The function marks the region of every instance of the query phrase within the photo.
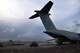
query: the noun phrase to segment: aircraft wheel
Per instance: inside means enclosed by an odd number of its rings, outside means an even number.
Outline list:
[[[58,45],[63,45],[63,43],[64,42],[60,41],[59,40]]]

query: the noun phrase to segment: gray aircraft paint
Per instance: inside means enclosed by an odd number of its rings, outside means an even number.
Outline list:
[[[80,35],[77,33],[66,31],[65,30],[58,30],[58,29],[56,29],[55,25],[52,23],[51,19],[49,18],[49,10],[51,9],[53,2],[50,1],[40,11],[35,11],[36,12],[36,14],[30,17],[30,19],[36,18],[35,18],[40,16],[40,18],[45,28],[47,30],[45,31],[47,34],[52,33],[53,35],[49,35],[51,36],[54,37],[54,36],[62,36],[67,38],[73,41],[80,41]],[[48,11],[46,12],[46,10]],[[55,33],[56,35],[54,35]],[[48,6],[48,5],[50,5]],[[49,7],[50,6],[50,7]],[[59,37],[58,37],[59,38]]]

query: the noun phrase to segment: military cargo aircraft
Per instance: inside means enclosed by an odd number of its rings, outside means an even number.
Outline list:
[[[40,17],[41,20],[46,30],[46,31],[43,32],[58,40],[58,44],[63,44],[63,42],[70,42],[71,44],[75,43],[75,44],[80,42],[80,34],[78,33],[68,31],[64,30],[61,30],[57,29],[49,17],[51,14],[49,12],[53,4],[53,3],[54,2],[50,1],[40,10],[33,11],[37,13],[29,18],[29,19],[33,19],[37,17]]]

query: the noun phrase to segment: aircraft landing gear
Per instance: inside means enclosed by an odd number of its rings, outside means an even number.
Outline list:
[[[63,43],[64,42],[60,41],[59,40],[58,45],[63,45]]]
[[[63,43],[62,38],[56,38],[56,41],[55,42],[59,44],[57,45],[63,45]]]

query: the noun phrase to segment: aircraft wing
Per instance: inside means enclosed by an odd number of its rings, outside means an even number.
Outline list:
[[[49,32],[45,31],[44,33],[48,34],[53,37],[55,38],[58,37],[68,38],[68,39],[77,41],[80,40],[80,36],[78,34],[72,33],[67,33],[57,34],[59,33],[56,34],[52,32]]]
[[[51,36],[52,37],[57,38],[58,37],[62,37],[62,35],[60,35],[50,32],[45,31],[43,32]]]

